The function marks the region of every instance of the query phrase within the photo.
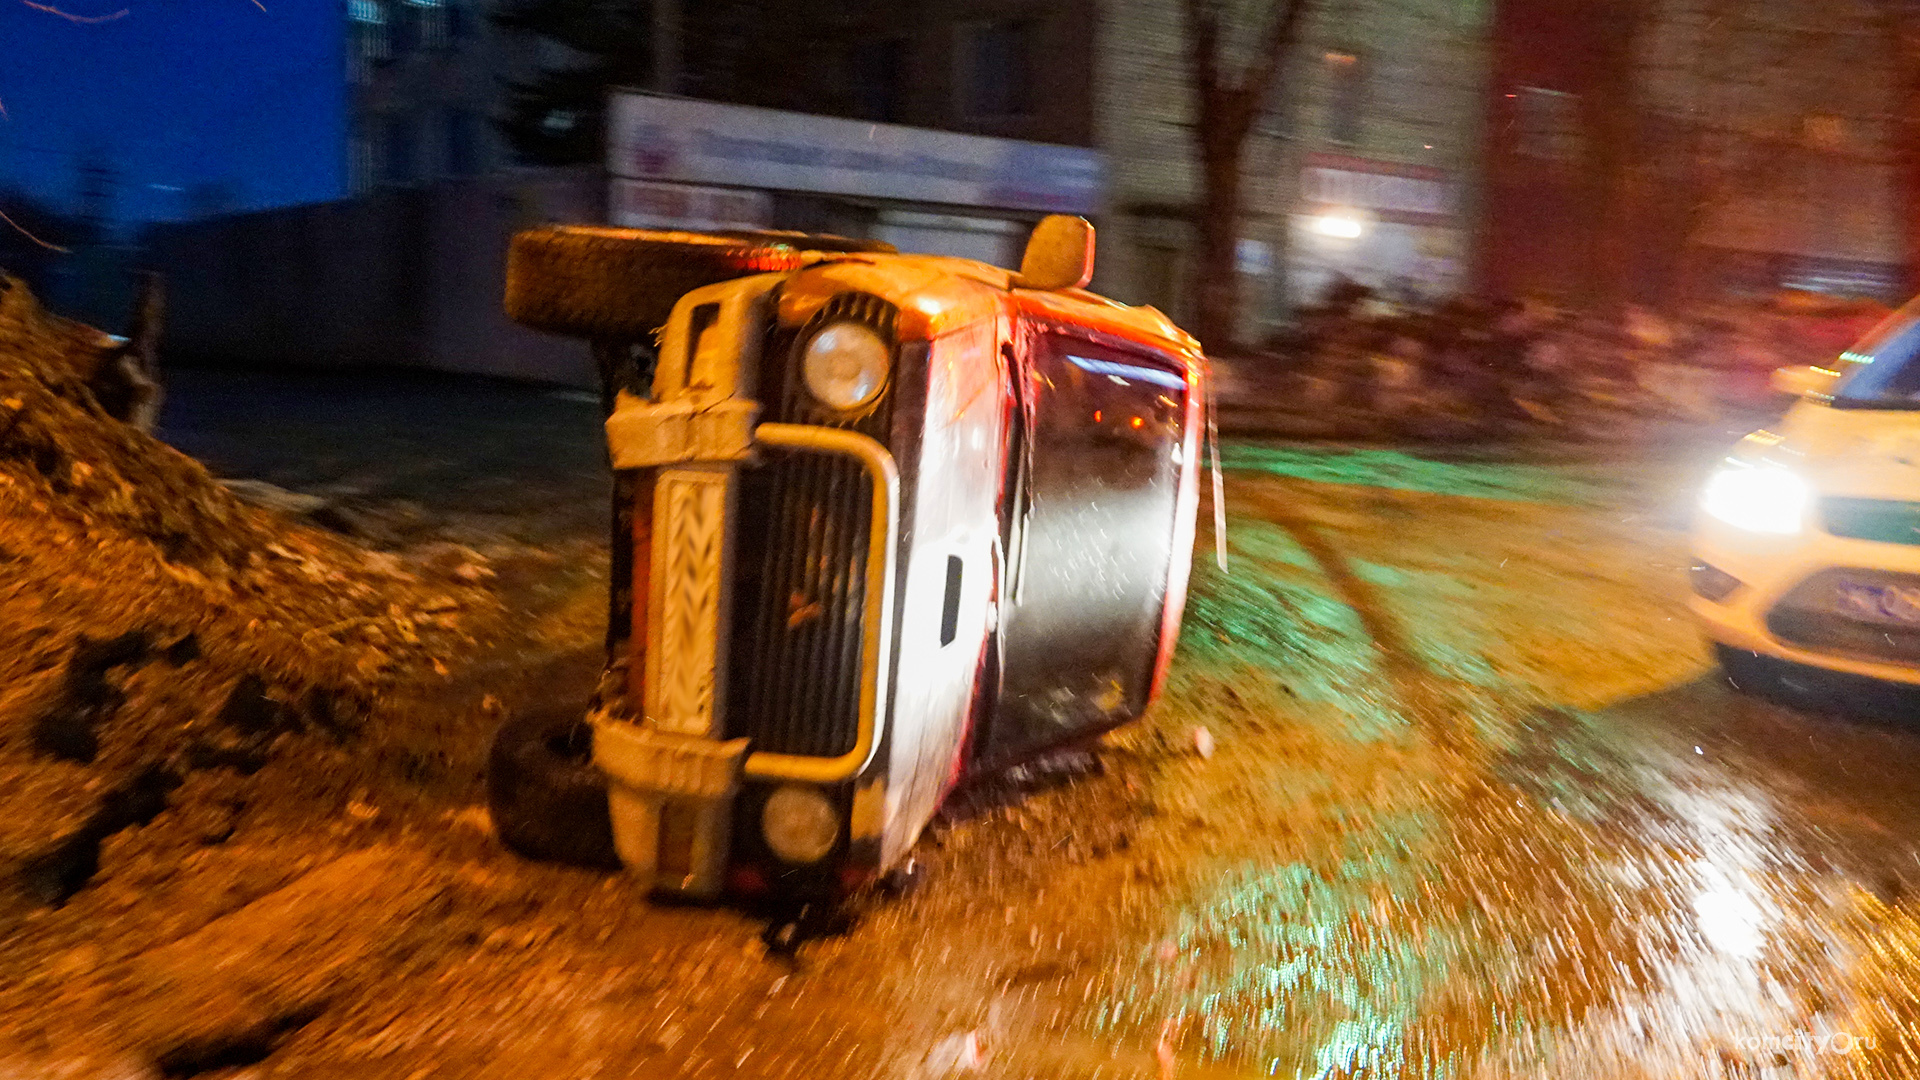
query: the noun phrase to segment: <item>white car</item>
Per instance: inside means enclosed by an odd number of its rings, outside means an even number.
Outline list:
[[[1775,386],[1803,394],[1777,425],[1744,438],[1706,483],[1694,532],[1691,606],[1736,684],[1769,658],[1896,683],[1920,685],[1920,300],[1916,300],[1874,329],[1831,368],[1782,369]]]

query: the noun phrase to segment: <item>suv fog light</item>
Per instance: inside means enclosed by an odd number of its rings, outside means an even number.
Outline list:
[[[848,411],[860,408],[876,399],[886,384],[891,359],[889,346],[872,329],[855,322],[837,322],[819,331],[806,345],[802,359],[802,371],[807,388],[816,399],[835,409]]]
[[[811,788],[789,785],[778,789],[767,799],[762,816],[762,831],[768,846],[776,856],[789,863],[810,863],[819,861],[832,851],[838,840],[840,829],[839,815],[829,800],[819,791]]]
[[[1692,587],[1697,595],[1714,602],[1720,602],[1742,586],[1742,582],[1728,573],[1706,564],[1696,562],[1690,566],[1689,575]]]

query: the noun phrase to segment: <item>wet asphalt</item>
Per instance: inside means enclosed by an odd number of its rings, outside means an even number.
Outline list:
[[[1692,491],[1732,430],[1663,431],[1596,450],[1489,453],[1231,444],[1227,572],[1212,567],[1204,532],[1176,671],[1153,714],[1092,748],[963,792],[915,853],[921,877],[905,895],[873,895],[831,919],[649,905],[621,879],[528,866],[496,853],[439,852],[520,887],[533,946],[479,951],[400,978],[373,1003],[343,1008],[254,1069],[285,1075],[1320,1077],[1920,1077],[1920,706],[1813,679],[1738,690],[1717,672],[1684,615],[1685,524]],[[575,396],[500,384],[188,373],[175,379],[162,434],[222,472],[484,517],[528,539],[591,536],[605,520],[594,405]]]

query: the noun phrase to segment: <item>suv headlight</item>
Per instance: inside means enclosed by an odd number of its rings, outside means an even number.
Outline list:
[[[884,340],[868,326],[852,322],[837,322],[817,332],[805,346],[802,359],[802,373],[809,392],[823,404],[847,412],[861,407],[876,399],[886,385],[892,353]]]
[[[1780,466],[1725,466],[1711,476],[1703,493],[1702,507],[1707,514],[1734,527],[1754,532],[1785,535],[1801,532],[1812,497],[1810,486],[1797,474]]]
[[[840,832],[840,816],[826,796],[812,788],[787,784],[773,792],[765,804],[762,817],[763,837],[774,854],[788,863],[803,864],[816,862],[828,855],[837,843]]]

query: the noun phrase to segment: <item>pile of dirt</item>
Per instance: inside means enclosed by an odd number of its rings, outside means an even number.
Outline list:
[[[102,840],[190,800],[204,775],[250,776],[288,744],[310,739],[351,742],[393,687],[446,674],[448,658],[465,652],[501,620],[484,557],[444,542],[401,552],[375,552],[239,500],[200,464],[109,414],[90,378],[119,340],[45,312],[19,282],[0,277],[0,913],[66,901],[96,874]]]

